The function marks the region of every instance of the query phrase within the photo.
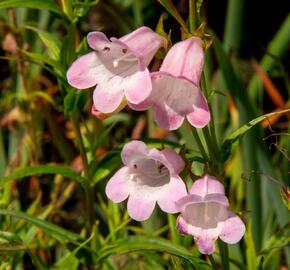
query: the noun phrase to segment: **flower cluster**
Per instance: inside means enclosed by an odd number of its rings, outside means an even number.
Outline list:
[[[94,112],[106,114],[118,111],[124,107],[124,98],[129,107],[135,110],[146,110],[153,106],[155,120],[161,127],[173,130],[179,128],[183,122],[185,117],[194,127],[201,128],[207,125],[210,119],[210,115],[207,103],[199,87],[199,83],[204,61],[204,54],[201,38],[192,37],[173,46],[166,55],[159,72],[149,73],[147,67],[160,47],[166,47],[166,40],[147,27],[142,27],[119,39],[114,38],[108,39],[102,32],[90,32],[87,38],[89,46],[94,50],[76,60],[67,72],[67,77],[69,84],[76,88],[81,89],[89,88],[97,85],[93,93]]]
[[[201,253],[210,254],[214,252],[214,245],[215,241],[218,237],[225,242],[232,244],[237,243],[243,237],[245,230],[245,226],[241,219],[230,210],[228,200],[225,195],[223,185],[217,180],[211,176],[207,175],[194,182],[188,194],[185,185],[178,175],[184,168],[184,162],[180,156],[170,149],[157,150],[148,148],[143,142],[137,141],[133,141],[126,144],[121,153],[121,157],[125,166],[118,170],[112,178],[108,181],[106,188],[106,194],[113,202],[118,203],[128,199],[127,208],[130,217],[135,220],[140,221],[148,219],[152,213],[157,202],[162,211],[169,213],[176,213],[180,212],[177,222],[177,229],[183,234],[187,234],[192,235]]]
[[[103,33],[93,32],[88,35],[88,44],[94,51],[82,56],[73,63],[67,73],[68,82],[76,88],[83,89],[96,86],[93,96],[92,114],[100,118],[104,118],[123,109],[126,104],[134,110],[146,110],[152,107],[154,111],[154,119],[160,127],[172,130],[178,129],[186,118],[191,125],[197,128],[203,128],[211,120],[207,102],[199,86],[204,63],[204,53],[202,40],[197,37],[191,37],[174,45],[168,52],[158,72],[150,73],[147,67],[159,49],[166,46],[166,40],[147,27],[142,27],[119,39],[114,38],[108,39]],[[124,166],[115,173],[106,185],[106,194],[113,202],[118,203],[127,199],[127,208],[130,218],[139,221],[144,221],[150,217],[157,203],[162,211],[169,213],[180,213],[177,222],[177,229],[183,234],[192,235],[201,253],[210,254],[214,252],[214,244],[217,238],[231,244],[236,243],[241,239],[245,231],[245,226],[241,219],[229,209],[229,203],[222,184],[212,176],[206,175],[194,182],[188,193],[185,183],[179,175],[184,168],[185,164],[182,158],[171,149],[156,150],[148,148],[142,141],[131,141],[124,146],[121,155]]]

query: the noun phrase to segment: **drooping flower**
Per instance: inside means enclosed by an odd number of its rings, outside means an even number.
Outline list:
[[[180,199],[176,204],[181,213],[177,220],[177,229],[183,234],[188,234],[193,236],[194,240],[197,245],[200,252],[204,254],[212,254],[215,249],[215,242],[218,237],[223,241],[230,244],[235,244],[242,238],[245,232],[245,226],[241,219],[236,214],[229,210],[229,203],[224,191],[224,186],[212,176],[206,175],[204,177],[194,182],[194,183],[190,190],[188,195]]]
[[[70,85],[76,88],[81,89],[89,88],[97,85],[93,95],[93,100],[95,108],[102,113],[109,113],[115,111],[119,106],[124,96],[132,104],[136,104],[141,102],[149,96],[152,90],[152,85],[147,67],[150,62],[159,48],[166,45],[166,40],[147,27],[141,27],[136,30],[126,35],[119,39],[114,38],[108,39],[102,32],[92,32],[88,34],[87,40],[89,45],[94,51],[80,57],[72,64],[67,73],[67,79]]]
[[[142,221],[148,219],[152,213],[157,202],[159,206],[164,212],[171,213],[176,213],[177,211],[175,202],[187,194],[185,184],[178,175],[184,169],[184,162],[180,156],[170,149],[164,149],[160,151],[154,148],[150,149],[142,141],[131,141],[125,145],[121,153],[122,160],[125,166],[118,170],[112,178],[108,181],[106,188],[106,193],[109,199],[116,203],[121,202],[128,198],[127,209],[130,217],[138,221]]]
[[[159,72],[151,73],[153,89],[151,95],[143,102],[136,105],[132,103],[131,107],[136,110],[146,110],[153,105],[155,112],[154,117],[159,126],[171,130],[179,129],[186,117],[190,124],[197,128],[201,128],[207,125],[210,119],[210,115],[207,102],[200,89],[199,84],[204,62],[204,53],[201,38],[193,37],[175,44],[169,51],[162,64]]]

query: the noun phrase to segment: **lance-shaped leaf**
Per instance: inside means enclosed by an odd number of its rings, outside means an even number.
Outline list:
[[[73,171],[68,167],[50,164],[46,165],[42,165],[26,167],[19,168],[15,170],[10,174],[4,177],[0,178],[0,187],[7,182],[12,180],[19,179],[30,176],[44,174],[59,174],[71,179],[75,180],[80,183],[82,187],[86,188],[86,179],[81,176]]]
[[[61,42],[56,36],[50,33],[36,28],[31,26],[24,27],[36,33],[47,48],[50,55],[51,55],[52,59],[57,61],[60,58]]]
[[[246,124],[245,124],[235,131],[228,136],[223,143],[221,150],[221,156],[223,157],[223,161],[226,161],[230,155],[231,151],[232,145],[237,141],[247,132],[253,127],[264,120],[271,117],[275,115],[282,114],[290,112],[290,109],[280,111],[271,113],[263,115],[252,120]]]
[[[5,216],[15,217],[16,218],[25,220],[25,221],[34,225],[43,230],[52,237],[58,240],[59,242],[64,243],[68,241],[79,242],[81,239],[80,235],[77,234],[64,229],[50,222],[39,219],[20,211],[16,211],[10,210],[1,209],[0,211],[0,215]]]
[[[138,236],[134,236],[124,239],[118,240],[114,242],[109,245],[107,245],[99,251],[99,255],[98,260],[106,259],[105,258],[114,254],[123,254],[125,253],[142,251],[143,254],[146,250],[150,251],[154,251],[167,253],[178,257],[184,260],[189,262],[198,270],[207,270],[212,269],[206,262],[199,258],[193,256],[192,253],[187,250],[183,247],[179,245],[175,244],[170,241],[155,237],[145,236],[147,237]]]
[[[5,0],[0,2],[0,9],[9,8],[18,8],[16,7],[23,8],[29,8],[36,9],[47,10],[53,12],[57,14],[62,14],[61,10],[57,4],[52,0],[40,0],[42,1],[36,0]]]

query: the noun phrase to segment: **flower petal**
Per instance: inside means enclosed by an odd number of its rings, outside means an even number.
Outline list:
[[[199,251],[203,254],[211,254],[214,252],[215,248],[215,242],[218,237],[219,233],[219,229],[217,228],[203,229],[199,227],[193,226],[187,223],[188,225],[188,234],[192,235],[196,244],[197,244]],[[186,223],[185,219],[184,220]]]
[[[137,104],[135,104],[128,102],[127,103],[130,108],[137,111],[141,111],[148,110],[153,104],[153,103],[149,96],[148,98],[141,102]]]
[[[122,150],[121,154],[121,158],[124,164],[128,166],[128,167],[132,166],[132,162],[133,163],[138,159],[146,157],[148,154],[148,149],[145,143],[140,141],[134,140],[132,142],[126,143]]]
[[[210,254],[214,253],[215,249],[215,239],[210,238],[206,237],[202,237],[204,238],[199,238],[195,240],[196,243],[200,252],[200,253],[205,254]]]
[[[212,194],[208,194],[204,196],[203,200],[207,202],[214,202],[224,206],[229,206],[229,202],[227,197],[225,195],[218,193],[210,193]]]
[[[97,84],[97,76],[99,69],[99,65],[101,64],[96,53],[95,52],[91,52],[79,58],[74,62],[73,63],[67,72],[67,79],[69,84],[74,87],[80,89],[84,89],[89,88]]]
[[[176,222],[176,227],[178,231],[182,234],[187,235],[185,234],[189,234],[188,229],[188,225],[181,215],[179,215]]]
[[[101,112],[104,113],[110,113],[114,111],[118,108],[122,101],[124,94],[122,89],[121,89],[117,87],[119,86],[115,85],[110,86],[110,84],[99,84],[94,91],[93,96],[93,101],[96,109]]]
[[[209,122],[211,117],[208,106],[206,100],[202,94],[201,91],[197,91],[197,95],[194,101],[194,103],[192,107],[193,111],[192,111],[186,115],[187,119],[191,125],[197,128],[202,128],[206,126]]]
[[[132,193],[129,197],[128,201],[127,206],[128,213],[131,218],[137,221],[143,221],[149,218],[151,215],[154,209],[156,202],[152,200],[147,200],[143,198],[138,196],[134,196]]]
[[[171,149],[170,149],[166,148],[168,149],[164,149],[160,152],[164,155],[168,162],[170,164],[174,171],[173,172],[178,175],[184,168],[185,166],[185,164],[183,160],[180,155],[179,155],[174,151]]]
[[[178,177],[172,177],[168,186],[164,191],[161,198],[157,201],[159,206],[164,212],[171,213],[177,213],[178,211],[177,207],[176,206],[176,201],[183,197],[187,194],[185,183]]]
[[[155,117],[156,122],[162,127],[170,129],[178,129],[183,121],[186,114],[192,125],[199,127],[203,126],[209,122],[209,113],[206,101],[201,92],[199,87],[184,77],[177,77],[165,72],[156,72],[151,74],[153,90],[150,98],[156,106]]]
[[[223,222],[219,223],[220,229],[220,236],[219,234],[220,239],[227,243],[232,244],[234,244],[240,241],[243,236],[245,232],[245,226],[243,222],[237,215],[230,211],[230,215],[228,219]]]
[[[118,203],[124,200],[128,197],[130,190],[130,186],[128,169],[127,167],[123,167],[114,174],[108,182],[105,190],[107,197],[113,201],[113,202]]]
[[[170,49],[165,58],[159,71],[164,71],[169,73],[177,77],[182,76],[193,82],[194,84],[199,85],[200,78],[204,63],[204,52],[202,46],[202,39],[195,37],[193,37],[177,43]]]
[[[166,39],[156,33],[149,28],[143,26],[128,34],[119,39],[121,41],[127,45],[130,49],[143,58],[144,64],[145,66],[149,66],[148,65],[160,47],[165,47],[167,43]]]
[[[87,41],[89,45],[92,49],[97,50],[95,51],[103,50],[106,45],[110,44],[110,42],[104,33],[100,32],[90,32],[87,37]]]
[[[127,100],[132,104],[137,104],[144,101],[147,97],[148,98],[152,90],[152,85],[148,69],[147,68],[142,71],[138,71],[129,76],[128,75],[124,81],[123,80],[122,86],[125,91],[125,95]]]
[[[203,202],[203,198],[201,196],[193,194],[189,194],[179,199],[176,203],[177,209],[180,211],[184,211],[186,207],[190,204]]]
[[[208,194],[217,193],[225,195],[224,188],[224,187],[221,182],[220,182],[213,177],[209,175],[205,175],[205,176],[198,180],[194,182],[189,192],[191,194],[199,195],[199,196],[203,197],[207,195]]]
[[[175,130],[179,128],[182,124],[184,120],[184,116],[183,116],[179,114],[175,111],[169,107],[164,104],[163,106],[163,104],[160,106],[156,106],[155,109],[154,114],[154,118],[158,125],[162,128],[164,128],[170,130]]]

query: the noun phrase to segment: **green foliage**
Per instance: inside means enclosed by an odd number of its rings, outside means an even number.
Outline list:
[[[242,138],[250,129],[264,120],[266,120],[271,117],[276,115],[283,114],[290,112],[290,109],[271,113],[260,116],[252,120],[235,131],[228,136],[224,141],[221,149],[221,153],[223,156],[223,161],[227,160],[231,153],[231,148],[233,144]]]
[[[15,170],[10,174],[6,176],[1,179],[1,184],[2,186],[8,182],[9,181],[16,180],[20,180],[20,179],[25,177],[43,174],[53,174],[53,175],[57,174],[62,175],[70,179],[72,179],[78,181],[81,185],[85,186],[86,184],[86,179],[72,171],[69,167],[55,165],[53,164],[46,164],[48,165],[31,166],[27,167],[19,168]]]
[[[60,15],[61,14],[62,14],[60,9],[58,5],[52,0],[40,0],[42,1],[34,0],[28,0],[24,1],[20,0],[5,0],[0,2],[0,9],[9,8],[30,8],[34,9],[47,10],[55,13]]]
[[[217,269],[275,269],[290,266],[289,229],[289,126],[289,77],[286,69],[284,56],[289,46],[289,14],[269,43],[259,65],[266,72],[266,80],[251,70],[249,58],[240,59],[240,52],[245,46],[243,22],[246,1],[229,1],[225,18],[225,29],[222,42],[211,29],[206,28],[207,12],[202,0],[175,1],[167,0],[107,0],[0,0],[0,38],[1,44],[0,117],[0,270],[22,270],[31,269],[72,270],[83,269],[110,270]],[[92,90],[76,90],[67,83],[66,74],[72,62],[89,51],[86,36],[89,31],[102,31],[109,36],[121,36],[142,25],[147,25],[168,40],[168,48],[160,49],[149,68],[156,71],[172,45],[179,40],[194,35],[204,38],[207,59],[200,86],[209,102],[212,119],[208,127],[201,129],[191,128],[186,122],[177,132],[161,130],[153,123],[152,112],[134,112],[128,108],[112,115],[101,115],[101,120],[91,115]],[[189,188],[198,177],[205,173],[211,173],[224,183],[232,211],[237,212],[247,226],[246,234],[240,244],[228,245],[218,240],[215,253],[209,256],[200,254],[191,236],[181,235],[176,228],[176,214],[163,214],[157,209],[148,221],[139,223],[131,220],[125,208],[126,204],[114,204],[105,197],[105,186],[110,177],[122,166],[120,152],[125,143],[132,139],[143,140],[149,147],[173,149],[182,156],[187,165],[180,175]],[[272,95],[276,86],[285,104],[277,108]]]
[[[119,254],[137,251],[149,250],[153,250],[161,252],[165,252],[189,261],[197,270],[210,269],[209,265],[202,260],[198,258],[193,257],[192,254],[185,249],[181,246],[176,245],[169,241],[163,239],[150,237],[148,236],[144,237],[140,236],[136,236],[130,238],[117,240],[117,241],[112,243],[99,251],[99,259],[101,260],[113,254]]]

